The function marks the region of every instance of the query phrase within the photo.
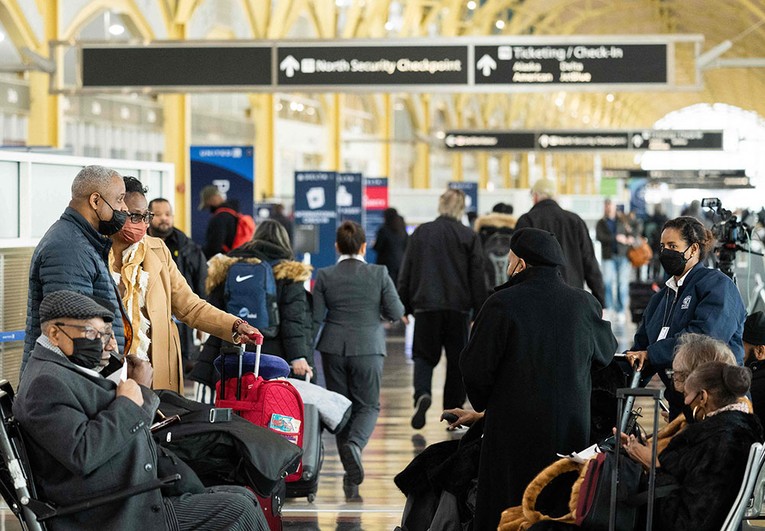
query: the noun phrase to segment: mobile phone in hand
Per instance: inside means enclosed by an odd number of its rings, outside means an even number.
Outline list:
[[[162,429],[176,422],[180,421],[180,415],[173,415],[172,416],[163,418],[162,420],[151,425],[150,430],[152,433]]]
[[[659,406],[664,412],[669,413],[670,410],[668,405],[665,400],[661,399],[659,401]]]
[[[460,418],[455,414],[446,412],[442,414],[441,419],[446,421],[450,424],[452,424],[458,420]]]

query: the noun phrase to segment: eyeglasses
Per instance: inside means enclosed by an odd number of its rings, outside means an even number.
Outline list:
[[[666,376],[672,380],[677,383],[683,383],[687,377],[687,371],[677,371],[670,369],[666,369],[665,372]]]
[[[92,327],[85,325],[81,325],[59,322],[55,322],[54,325],[61,327],[66,327],[75,328],[83,331],[84,337],[91,340],[100,339],[103,344],[106,345],[110,342],[114,335],[111,327],[109,327],[102,332]]]
[[[128,217],[132,223],[139,223],[143,221],[144,223],[149,224],[152,220],[154,216],[153,212],[148,211],[142,214],[140,213],[128,213]]]

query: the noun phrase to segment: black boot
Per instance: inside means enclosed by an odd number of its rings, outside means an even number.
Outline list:
[[[363,503],[363,498],[359,494],[359,486],[351,481],[350,480],[347,475],[344,475],[343,480],[343,489],[346,501],[346,502],[357,503]]]

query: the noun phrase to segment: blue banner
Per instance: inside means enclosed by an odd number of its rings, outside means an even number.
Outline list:
[[[630,212],[634,212],[638,219],[644,219],[648,217],[646,206],[645,193],[648,179],[642,178],[634,178],[629,180],[630,200]]]
[[[337,189],[336,201],[338,218],[338,225],[342,222],[348,220],[353,221],[363,226],[364,215],[363,204],[363,181],[361,173],[338,173],[336,181]]]
[[[236,207],[243,214],[253,215],[254,193],[254,150],[252,146],[191,146],[190,151],[191,201],[191,237],[200,245],[204,244],[205,234],[211,214],[209,209],[198,210],[201,189],[209,185],[215,185],[224,197]]]
[[[388,178],[380,177],[382,178],[364,178],[364,191],[365,221],[364,226],[368,244],[366,257],[367,263],[376,263],[376,253],[373,249],[375,242],[377,232],[384,222],[383,211],[388,208]]]
[[[473,182],[462,181],[458,182],[449,182],[448,187],[451,189],[455,189],[462,190],[465,194],[465,213],[473,212],[478,213],[478,182]]]
[[[299,261],[301,258],[300,254],[307,252],[311,254],[311,262],[314,267],[314,276],[319,268],[332,265],[336,262],[335,241],[337,222],[337,214],[336,205],[337,191],[336,182],[337,176],[336,172],[316,171],[296,171],[295,176],[295,235],[294,250]]]
[[[25,330],[19,330],[17,331],[4,331],[0,332],[0,343],[6,342],[21,341],[25,339]]]

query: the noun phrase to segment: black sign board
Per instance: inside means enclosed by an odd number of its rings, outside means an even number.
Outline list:
[[[300,46],[278,46],[278,86],[289,86],[335,85],[342,86],[352,85],[373,86],[398,85],[466,85],[468,81],[468,46],[383,46]]]
[[[754,188],[744,169],[716,170],[718,169],[696,170],[653,170],[631,169],[603,169],[603,178],[618,179],[648,179],[652,183],[662,183],[674,188],[725,189],[743,189]]]
[[[174,86],[182,87],[221,86],[255,86],[272,84],[271,46],[205,47],[154,46],[148,47],[84,47],[82,51],[82,87],[132,87],[155,86],[159,87]]]
[[[630,141],[634,149],[643,149],[651,151],[686,150],[723,150],[723,131],[682,130],[649,130],[632,133]]]
[[[643,150],[654,151],[679,150],[722,150],[722,131],[667,130],[623,131],[586,131],[447,131],[444,138],[445,147],[450,150],[497,150],[542,151],[624,150],[631,151]]]
[[[556,84],[570,85],[583,84],[667,84],[667,44],[562,44],[536,45],[506,44],[508,45],[475,46],[475,84],[543,85]]]

